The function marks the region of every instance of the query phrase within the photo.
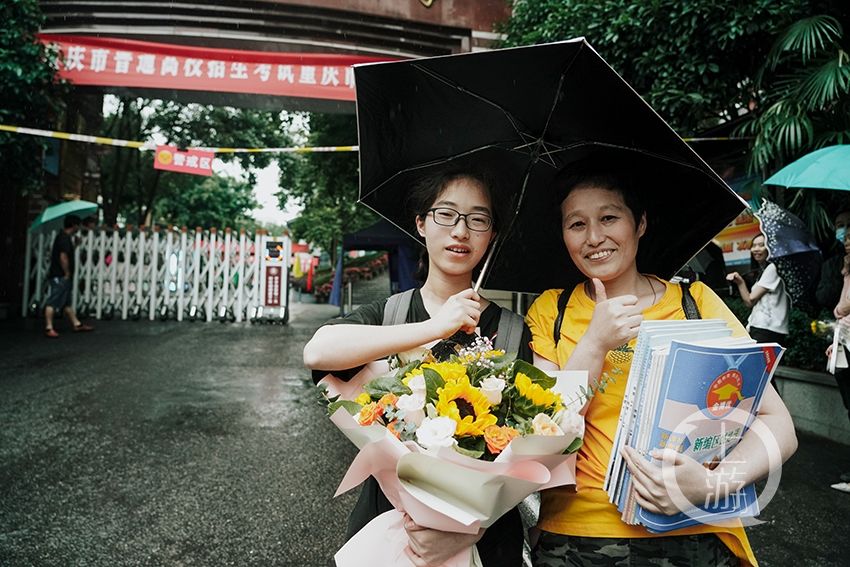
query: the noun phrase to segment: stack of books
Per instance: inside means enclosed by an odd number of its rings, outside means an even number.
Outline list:
[[[670,516],[648,512],[637,503],[630,473],[621,455],[623,446],[632,447],[646,459],[662,465],[649,454],[655,449],[673,449],[711,468],[726,456],[740,440],[755,418],[765,389],[771,378],[784,349],[776,343],[758,344],[746,337],[732,338],[732,331],[722,319],[713,320],[645,321],[640,327],[605,483],[610,501],[616,504],[624,522],[631,525],[639,524],[654,532],[664,532],[700,523],[712,523],[732,518],[758,515],[759,510],[754,485],[743,486],[727,495],[709,496],[704,504],[692,505],[680,494],[670,494],[683,512]]]

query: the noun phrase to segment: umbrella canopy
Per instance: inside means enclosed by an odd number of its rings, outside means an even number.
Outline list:
[[[850,145],[836,145],[817,150],[806,155],[786,166],[765,181],[765,185],[777,185],[792,188],[818,188],[823,189],[846,190],[850,191]]]
[[[52,230],[63,228],[64,218],[69,215],[75,215],[81,218],[89,216],[97,212],[98,208],[98,204],[87,201],[81,200],[75,200],[55,204],[47,207],[42,211],[29,228],[29,232],[33,233],[38,232],[48,232]]]
[[[404,208],[409,189],[419,177],[450,165],[456,168],[490,169],[501,182],[495,200],[516,214],[509,228],[500,234],[496,259],[484,282],[487,288],[532,292],[571,286],[584,278],[570,261],[560,234],[559,206],[548,186],[558,172],[570,164],[603,150],[612,170],[637,178],[648,207],[650,226],[640,245],[638,268],[668,278],[745,208],[745,204],[608,65],[584,39],[550,44],[398,62],[363,65],[355,67],[360,155],[360,201],[418,239],[411,212]]]
[[[820,273],[821,253],[814,238],[806,229],[804,223],[796,216],[772,202],[766,201],[755,214],[759,221],[765,238],[770,260],[775,264],[789,294],[793,301],[801,301],[810,290],[816,277]]]

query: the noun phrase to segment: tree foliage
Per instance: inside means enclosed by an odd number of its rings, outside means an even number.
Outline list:
[[[515,46],[563,40],[583,36],[680,134],[688,135],[737,116],[739,109],[746,108],[755,73],[765,56],[771,39],[778,31],[806,13],[811,3],[807,0],[756,0],[732,3],[718,0],[638,0],[518,0],[514,5],[513,15],[501,31],[507,34],[506,45]]]
[[[258,205],[253,196],[252,186],[248,181],[222,176],[206,177],[199,183],[189,175],[183,175],[181,179],[176,179],[171,189],[156,203],[157,218],[164,223],[180,226],[197,227],[228,227],[236,229],[242,228],[253,229],[253,220],[246,215]]]
[[[254,170],[268,166],[273,158],[267,153],[218,153],[216,158],[241,166],[245,179],[235,179],[222,175],[213,183],[201,177],[153,169],[153,153],[121,148],[108,148],[101,153],[101,184],[105,219],[108,224],[114,223],[119,216],[135,224],[160,223],[185,224],[192,226],[245,226],[247,211],[256,206],[250,191],[256,180]],[[257,110],[190,104],[185,105],[167,101],[125,98],[117,101],[114,111],[106,118],[105,131],[107,136],[138,140],[157,139],[182,147],[270,147],[291,145],[290,115]],[[207,200],[201,198],[207,190]],[[222,216],[226,212],[233,217]]]
[[[784,30],[774,42],[768,57],[759,71],[755,85],[754,96],[757,106],[750,119],[741,129],[742,133],[754,136],[750,165],[753,170],[761,172],[783,164],[813,149],[828,145],[850,143],[850,58],[841,22],[829,15],[817,15],[800,19]]]
[[[317,153],[282,157],[280,161],[282,190],[278,195],[283,208],[290,198],[304,206],[301,216],[290,224],[295,237],[316,243],[335,257],[336,248],[343,234],[357,230],[375,222],[376,216],[357,202],[358,194],[358,156],[353,152]],[[357,145],[356,118],[352,115],[322,114],[311,114],[309,120],[309,135],[306,141],[310,146]]]
[[[4,23],[0,27],[0,101],[0,123],[40,128],[52,129],[55,119],[62,109],[62,98],[65,92],[65,86],[55,81],[57,53],[37,41],[35,35],[39,30],[43,20],[37,0],[5,0],[0,6],[0,17]],[[0,131],[0,168],[6,180],[16,185],[19,191],[25,193],[38,189],[41,184],[41,172],[40,158],[45,147],[42,139]]]
[[[794,22],[779,34],[773,43],[768,56],[756,75],[753,95],[755,107],[738,131],[753,138],[748,168],[765,177],[805,154],[824,146],[850,143],[850,57],[844,30],[839,18],[822,14],[802,18]],[[831,241],[832,214],[840,198],[833,194],[802,189],[794,191],[789,208],[807,221],[809,229],[823,241]],[[784,200],[783,189],[776,189],[779,200]]]

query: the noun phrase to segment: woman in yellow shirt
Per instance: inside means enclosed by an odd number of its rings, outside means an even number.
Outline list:
[[[544,491],[538,526],[542,532],[535,550],[535,565],[549,567],[572,565],[654,565],[663,557],[668,566],[757,565],[743,527],[693,526],[657,536],[642,527],[623,524],[615,505],[610,503],[603,486],[631,362],[631,353],[640,323],[645,319],[685,319],[680,286],[639,271],[636,262],[639,241],[647,227],[647,215],[636,191],[623,179],[605,169],[587,164],[563,171],[554,183],[561,207],[563,239],[571,259],[588,279],[571,290],[547,290],[533,303],[527,316],[536,365],[544,369],[588,369],[592,380],[603,375],[615,378],[589,402],[584,443],[577,457],[577,486]],[[705,502],[707,494],[725,496],[729,487],[742,481],[748,484],[765,477],[770,471],[768,450],[751,428],[738,446],[711,472],[692,459],[679,455],[674,459],[674,477],[679,490],[693,503]],[[638,503],[649,511],[668,514],[679,512],[665,485],[660,469],[627,447],[624,456],[633,476]],[[774,434],[782,463],[794,453],[797,443],[790,415],[773,387],[768,385],[757,420]],[[702,318],[724,318],[738,336],[747,332],[711,289],[697,281],[690,289]],[[570,293],[557,341],[554,336],[560,292]]]

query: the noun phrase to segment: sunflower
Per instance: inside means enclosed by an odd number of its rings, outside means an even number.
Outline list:
[[[528,376],[518,371],[515,380],[515,385],[518,392],[522,397],[530,401],[536,406],[541,406],[547,408],[553,407],[559,409],[562,404],[562,400],[560,394],[551,391],[543,388],[538,384],[534,383]]]
[[[437,391],[438,397],[436,409],[438,415],[448,417],[457,423],[456,435],[460,437],[465,436],[482,436],[486,427],[497,424],[497,417],[489,412],[491,405],[485,395],[478,389],[470,385],[469,379],[465,375],[454,381],[450,381]]]
[[[463,364],[452,362],[440,362],[436,363],[426,363],[406,374],[402,381],[407,386],[410,380],[414,376],[423,374],[423,368],[429,368],[437,372],[442,377],[445,382],[454,382],[466,377],[466,368]]]

